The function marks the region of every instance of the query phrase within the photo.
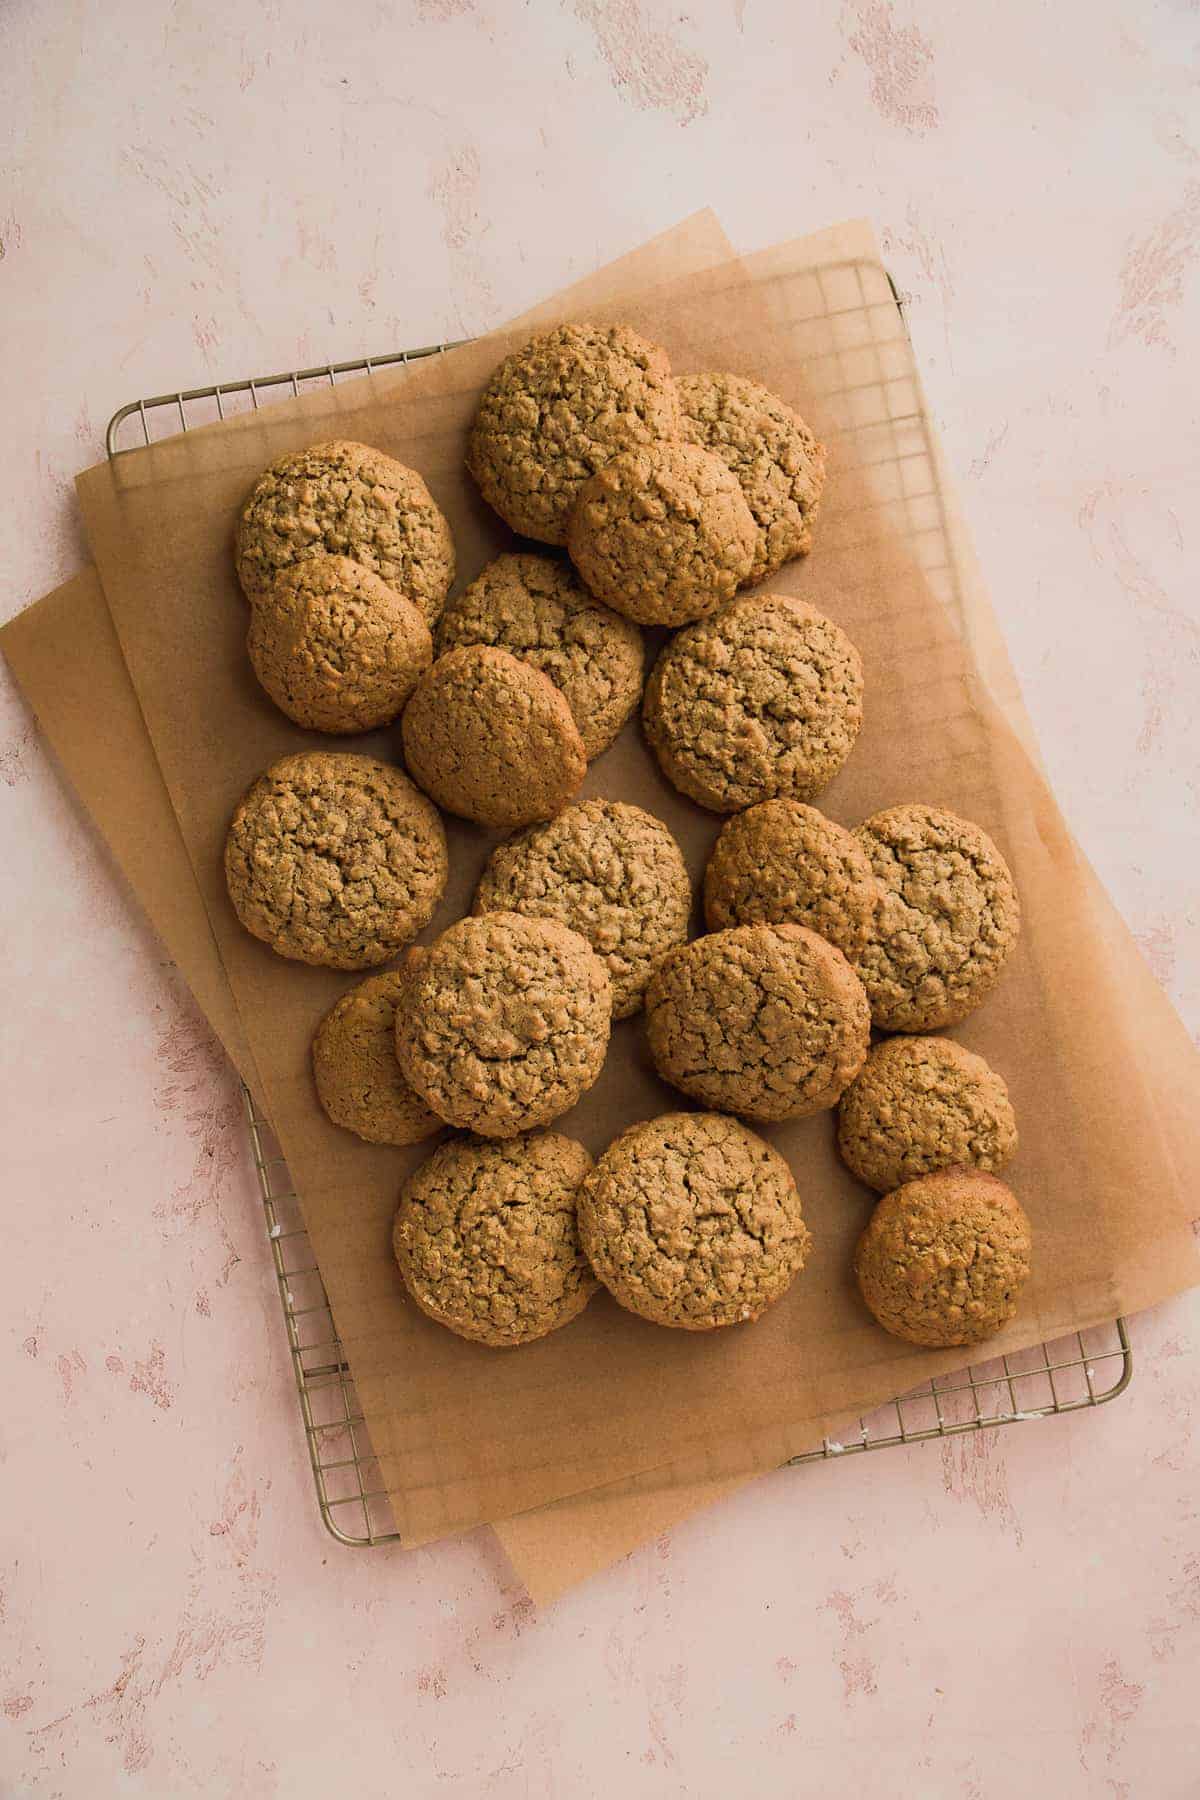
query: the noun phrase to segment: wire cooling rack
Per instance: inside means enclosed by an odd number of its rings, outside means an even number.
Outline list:
[[[831,438],[858,433],[864,461],[870,462],[935,591],[958,612],[956,577],[926,421],[912,375],[901,298],[886,273],[871,265],[845,262],[793,277],[774,298],[803,338],[810,378]],[[248,1126],[320,1513],[329,1532],[341,1543],[362,1548],[398,1541],[384,1486],[287,1165],[273,1131],[243,1086]],[[1124,1320],[1117,1321],[940,1377],[868,1414],[845,1441],[828,1440],[790,1459],[789,1466],[960,1435],[1096,1407],[1123,1394],[1132,1379],[1132,1357]],[[164,394],[132,402],[115,412],[105,436],[108,456],[260,407],[263,400],[336,385],[340,377],[354,377],[444,353],[455,345],[446,343]]]

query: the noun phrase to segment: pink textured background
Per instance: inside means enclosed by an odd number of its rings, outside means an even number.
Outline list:
[[[1022,1791],[1133,1800],[1198,1794],[1200,1298],[1134,1321],[1138,1373],[1130,1397],[1097,1414],[777,1476],[643,1551],[539,1617],[485,1535],[416,1553],[341,1551],[317,1521],[236,1094],[221,1056],[65,792],[5,674],[0,692],[0,903],[7,975],[0,1033],[5,1240],[0,1265],[0,1794],[64,1797],[411,1795],[912,1795],[994,1800]],[[0,308],[7,370],[0,559],[5,617],[79,566],[83,554],[70,487],[115,407],[136,393],[484,329],[706,202],[747,249],[861,211],[876,219],[1041,743],[1065,810],[1189,1025],[1200,1027],[1200,616],[1194,488],[1200,450],[1194,354],[1200,314],[1200,14],[1181,0],[1009,0],[1005,6],[873,0],[799,12],[792,0],[534,0],[204,0],[78,0],[53,8],[12,0],[0,11],[0,105],[8,162],[0,192]]]

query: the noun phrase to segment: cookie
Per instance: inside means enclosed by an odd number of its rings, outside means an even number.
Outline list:
[[[443,614],[436,634],[440,653],[466,645],[493,645],[540,670],[563,693],[590,760],[607,748],[637,706],[642,690],[644,647],[638,627],[592,597],[566,562],[538,554],[505,554],[494,560]]]
[[[445,834],[437,811],[401,771],[362,755],[308,751],[276,762],[251,786],[234,813],[225,846],[225,872],[230,899],[244,928],[288,959],[342,969],[365,968],[388,961],[427,924],[444,890],[448,873]]]
[[[583,325],[564,325],[534,338],[502,362],[484,391],[470,435],[466,464],[486,500],[517,533],[546,543],[564,545],[568,512],[579,488],[595,470],[624,449],[680,435],[680,411],[666,352],[626,326]]]
[[[779,594],[738,599],[713,617],[682,630],[661,652],[648,684],[643,707],[644,730],[666,776],[681,792],[714,812],[730,813],[776,796],[808,801],[833,779],[854,746],[862,721],[863,675],[859,654],[840,627],[805,602]]]
[[[535,1132],[498,1143],[462,1138],[442,1145],[405,1181],[393,1229],[393,1248],[406,1289],[424,1313],[460,1336],[494,1347],[513,1347],[534,1341],[562,1327],[582,1312],[598,1285],[581,1251],[576,1214],[577,1193],[593,1162],[583,1146],[554,1132]]]
[[[660,1325],[696,1331],[753,1321],[786,1291],[804,1264],[811,1241],[790,1168],[775,1150],[737,1121],[714,1113],[670,1113],[632,1127],[610,1145],[579,1188],[579,1229],[585,1253],[599,1279],[623,1307]]]
[[[995,1173],[1009,1160],[1018,1145],[1015,1118],[1004,1079],[983,1059],[953,1041],[937,1037],[895,1037],[878,1044],[839,1102],[838,1146],[844,1161],[857,1177],[883,1194],[919,1176],[949,1167],[972,1167]]]
[[[889,1031],[933,1031],[960,1022],[991,993],[1020,934],[1020,906],[1012,876],[997,847],[980,827],[945,810],[912,803],[887,809],[866,820],[855,832],[883,892],[870,939],[853,961],[869,995],[874,1025]]]
[[[707,616],[733,597],[751,569],[757,530],[740,486],[723,462],[695,445],[666,442],[624,452],[607,462],[580,488],[567,520],[568,553],[590,590],[618,612],[641,623],[677,626]]]
[[[236,568],[243,590],[252,602],[261,598],[281,571],[308,558],[325,554],[349,556],[414,603],[430,625],[437,619],[454,577],[454,547],[448,523],[419,474],[369,445],[333,440],[281,458],[262,474],[243,507],[236,534]]]
[[[606,1056],[613,994],[605,967],[582,937],[555,921],[496,913],[458,921],[413,963],[396,1021],[396,1049],[405,1077],[435,1112],[448,1123],[490,1137],[506,1138],[547,1123],[567,1111],[596,1080]]]
[[[395,1052],[395,1011],[406,980],[401,971],[390,971],[367,978],[342,996],[323,1019],[313,1039],[311,1056],[319,1101],[331,1120],[367,1141],[402,1146],[414,1144],[441,1130],[444,1122],[423,1103],[403,1077]]]
[[[803,926],[747,925],[716,932],[687,944],[664,959],[649,984],[645,1000],[648,1043],[659,1075],[701,1104],[763,1122],[799,1117],[833,1106],[867,1058],[870,1024],[866,996],[850,965],[838,950]]]
[[[638,807],[608,800],[591,800],[568,807],[549,823],[536,825],[499,845],[491,855],[476,892],[473,911],[478,915],[500,910],[555,919],[585,938],[606,966],[612,983],[614,1019],[638,1011],[652,972],[666,952],[686,941],[692,898],[690,882],[679,846],[663,823]]]
[[[676,378],[685,437],[721,458],[738,480],[756,525],[755,547],[748,579],[756,583],[777,571],[786,561],[808,552],[825,476],[825,450],[804,422],[761,384],[730,374],[710,373]]]
[[[801,924],[828,940],[849,957],[866,943],[880,896],[867,856],[852,834],[813,807],[786,798],[764,801],[732,817],[721,829],[706,867],[704,886],[706,920],[710,931],[747,923]]]
[[[1028,1218],[1012,1191],[993,1175],[976,1170],[954,1168],[922,1176],[882,1197],[858,1243],[853,1264],[862,1298],[880,1325],[891,1334],[917,1345],[940,1348],[975,1344],[995,1334],[1013,1315],[1030,1272],[1031,1230]]]
[[[554,816],[581,785],[587,764],[583,743],[564,696],[544,674],[503,650],[484,646],[467,646],[443,654],[418,684],[403,714],[401,729],[406,764],[418,784],[444,809],[489,827],[511,828]]]
[[[414,603],[348,557],[319,555],[292,565],[281,573],[252,610],[246,648],[259,682],[281,711],[303,727],[333,734],[363,732],[388,724],[398,716],[421,675],[432,663],[432,641],[424,618]]]

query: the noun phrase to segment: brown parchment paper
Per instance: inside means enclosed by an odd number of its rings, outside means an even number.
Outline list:
[[[298,741],[250,690],[240,652],[241,627],[219,611],[240,605],[227,568],[228,521],[259,466],[289,446],[337,431],[365,436],[422,467],[453,519],[468,576],[494,532],[457,470],[463,429],[479,384],[504,346],[476,347],[443,359],[423,398],[406,387],[403,408],[343,392],[287,418],[156,448],[84,477],[80,493],[118,628],[262,1074],[264,1096],[290,1156],[404,1535],[425,1536],[655,1466],[664,1457],[716,1445],[720,1475],[782,1454],[793,1431],[880,1399],[958,1360],[906,1353],[864,1321],[848,1288],[847,1254],[866,1202],[833,1161],[828,1118],[778,1132],[805,1191],[819,1252],[791,1297],[755,1329],[682,1345],[602,1303],[545,1349],[483,1363],[405,1308],[386,1257],[386,1231],[400,1158],[343,1150],[316,1114],[292,1027],[311,1024],[343,981],[284,966],[237,933],[214,875],[229,805],[258,767]],[[1038,1269],[1026,1309],[998,1346],[1009,1347],[1155,1299],[1196,1277],[1187,1206],[1171,1161],[1186,1169],[1196,1149],[1194,1108],[1167,1118],[1174,1144],[1163,1143],[1151,1087],[1177,1053],[1142,1059],[1138,1045],[1115,1040],[1123,1081],[1114,1093],[1112,1031],[1129,1021],[1115,997],[1089,885],[1047,793],[964,652],[962,599],[920,539],[935,527],[912,518],[895,445],[872,457],[870,414],[845,392],[853,342],[828,347],[835,320],[888,304],[870,269],[832,270],[817,314],[787,267],[762,267],[756,284],[740,270],[638,303],[627,315],[666,341],[681,369],[715,363],[763,374],[829,434],[838,455],[818,553],[784,580],[840,617],[865,653],[870,709],[863,741],[826,803],[844,819],[914,794],[960,807],[997,833],[1014,864],[1030,922],[1003,990],[963,1033],[1009,1075],[1025,1134],[1017,1179],[1039,1234]],[[590,772],[589,789],[639,798],[675,825],[697,870],[716,826],[662,787],[633,732]],[[594,1097],[567,1124],[595,1146],[624,1120],[673,1103],[646,1070],[633,1021]],[[903,342],[886,347],[901,420],[916,389]],[[485,846],[465,832],[458,862]],[[840,367],[836,390],[827,381],[830,354]]]

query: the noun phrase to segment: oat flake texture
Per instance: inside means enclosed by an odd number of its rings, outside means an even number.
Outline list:
[[[226,841],[225,870],[230,898],[243,926],[287,959],[344,969],[366,968],[388,961],[428,923],[448,879],[446,840],[438,812],[400,770],[362,755],[310,751],[279,760],[253,784],[236,809]]]
[[[949,1167],[972,1167],[995,1173],[1011,1158],[1017,1146],[1016,1122],[1005,1081],[986,1061],[950,1039],[934,1036],[887,1038],[871,1052],[863,1068],[839,1102],[838,1144],[843,1160],[857,1177],[880,1192],[888,1192],[919,1176]]]
[[[584,1249],[596,1274],[622,1306],[657,1324],[701,1332],[756,1319],[789,1288],[804,1263],[811,1242],[794,1181],[785,1159],[738,1121],[713,1113],[671,1113],[630,1128],[607,1149],[580,1188],[579,1225]]]
[[[779,594],[740,598],[712,617],[681,630],[660,654],[647,687],[643,709],[644,730],[666,776],[682,793],[715,812],[730,813],[776,796],[808,801],[832,780],[851,751],[862,723],[863,677],[859,654],[840,627],[807,603]]]
[[[565,544],[568,512],[582,483],[613,456],[626,449],[680,436],[682,418],[666,352],[625,326],[583,325],[565,325],[534,338],[500,364],[484,392],[468,442],[467,465],[487,501],[518,534],[551,544]]]
[[[833,1106],[866,1059],[870,1025],[866,996],[852,969],[838,950],[802,926],[747,925],[698,938],[663,959],[646,992],[647,1039],[659,1075],[701,1104],[763,1122],[796,1118]]]
[[[855,1251],[855,1272],[864,1302],[882,1327],[895,1336],[926,1347],[967,1346],[991,1337],[1016,1311],[1018,1299],[1030,1273],[1031,1231],[1025,1212],[1011,1190],[995,1176],[980,1171],[954,1169],[923,1176],[881,1198]]]
[[[498,1143],[462,1138],[441,1146],[405,1181],[393,1233],[393,1248],[407,1290],[424,1313],[461,1336],[497,1348],[527,1344],[569,1323],[583,1310],[598,1284],[581,1251],[576,1218],[576,1195],[593,1162],[583,1146],[557,1133],[541,1131]]]
[[[488,645],[504,650],[548,676],[564,697],[590,760],[606,749],[641,701],[644,649],[640,629],[591,595],[567,562],[543,554],[513,553],[497,557],[442,614],[437,636],[439,653],[466,646]]]
[[[437,619],[454,577],[454,548],[449,526],[420,474],[366,444],[332,440],[283,457],[264,472],[245,503],[236,532],[236,568],[243,590],[252,602],[257,601],[283,569],[317,555],[347,555],[416,604],[429,625]]]
[[[500,844],[491,855],[476,892],[473,911],[478,914],[502,910],[556,919],[585,938],[607,967],[613,988],[613,1016],[620,1019],[640,1009],[647,983],[664,954],[686,941],[692,901],[691,886],[680,848],[663,822],[636,806],[608,800],[591,800],[569,807],[548,823],[534,826]]]
[[[892,807],[866,820],[854,833],[869,858],[883,894],[869,941],[854,961],[869,996],[874,1025],[888,1031],[932,1031],[960,1022],[992,992],[1020,933],[1020,906],[1012,876],[996,845],[980,827],[941,808],[916,804]]]
[[[408,985],[396,1016],[396,1050],[405,1076],[430,1107],[449,1124],[503,1139],[548,1122],[567,1111],[597,1078],[604,1061],[611,1023],[612,989],[605,967],[582,937],[555,921],[495,913],[459,921],[411,959]]]

